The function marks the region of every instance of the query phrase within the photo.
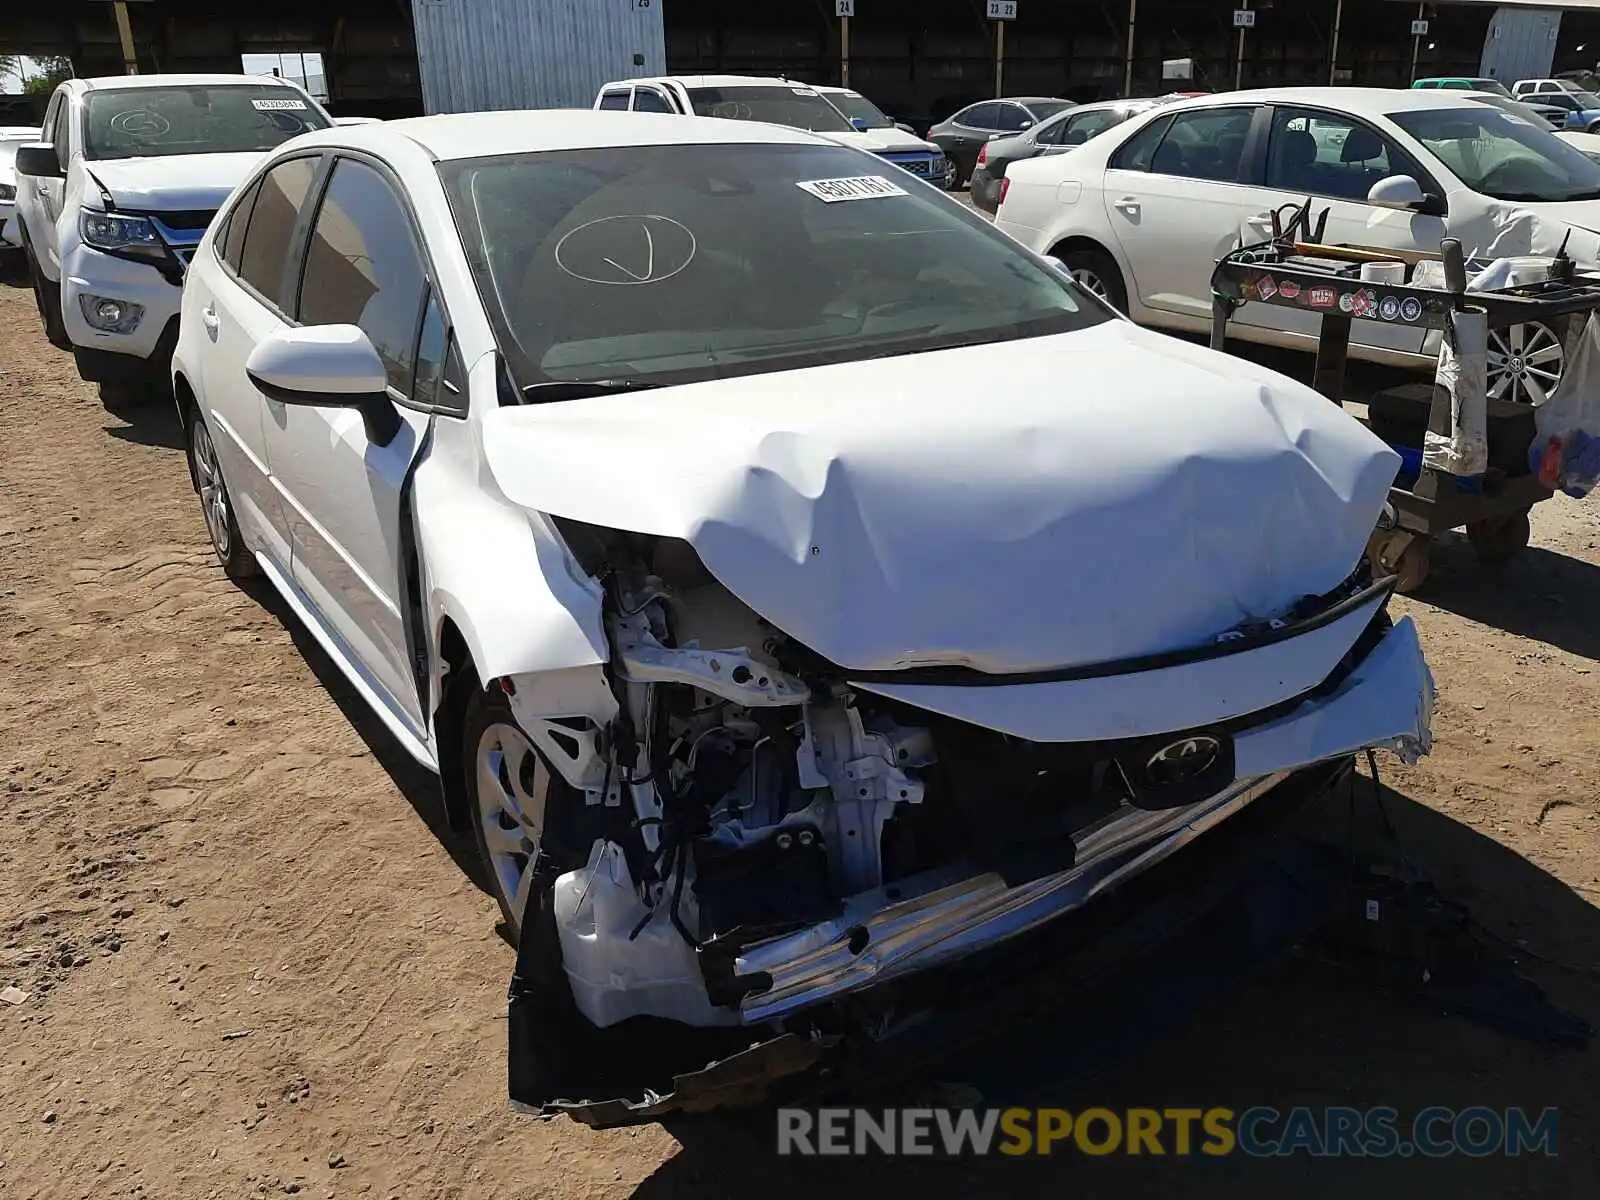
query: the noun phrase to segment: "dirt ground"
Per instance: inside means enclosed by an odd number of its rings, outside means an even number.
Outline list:
[[[1600,1196],[1600,1050],[1561,1050],[1509,1037],[1389,995],[1317,956],[1288,956],[1199,1012],[1178,1012],[1131,1061],[1047,1102],[1062,1105],[1358,1104],[1561,1107],[1559,1158],[1267,1162],[1057,1158],[1030,1162],[803,1164],[710,1124],[604,1133],[512,1115],[504,1093],[505,993],[513,961],[465,841],[442,832],[436,787],[406,761],[268,590],[233,588],[215,565],[186,475],[175,422],[164,407],[112,417],[40,334],[29,293],[15,282],[0,287],[0,984],[29,992],[21,1005],[0,1004],[0,1197],[540,1197],[881,1195],[889,1182],[932,1196],[1036,1194],[1045,1187],[1086,1194]],[[1397,607],[1417,617],[1440,688],[1435,754],[1416,769],[1387,766],[1394,815],[1412,859],[1520,950],[1524,968],[1560,1003],[1600,1026],[1600,724],[1600,510],[1558,499],[1535,510],[1533,548],[1497,581],[1483,578],[1464,542],[1446,542],[1425,596]]]

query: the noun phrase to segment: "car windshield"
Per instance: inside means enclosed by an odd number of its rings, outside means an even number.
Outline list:
[[[1600,97],[1591,92],[1583,91],[1572,91],[1568,92],[1570,98],[1578,103],[1584,111],[1600,110]]]
[[[1470,109],[1419,110],[1390,114],[1390,119],[1423,144],[1471,190],[1496,199],[1527,202],[1553,202],[1600,198],[1600,169],[1582,154],[1548,130],[1494,109],[1478,105]]]
[[[791,86],[767,85],[688,88],[687,92],[696,115],[739,120],[758,121],[817,132],[853,132],[854,126],[815,89],[796,84]]]
[[[1039,263],[971,212],[923,184],[885,173],[866,155],[840,147],[749,144],[640,146],[535,153],[447,163],[440,168],[486,306],[517,380],[526,388],[559,381],[645,386],[690,382],[1073,331],[1109,319],[1062,274]]]
[[[1509,90],[1501,83],[1493,79],[1479,79],[1468,81],[1470,86],[1477,90],[1490,93],[1510,99],[1514,98]]]
[[[85,158],[98,160],[212,153],[264,152],[303,132],[328,127],[328,119],[298,92],[278,85],[223,85],[116,88],[92,91],[87,98],[85,125]]]
[[[826,98],[850,121],[860,121],[866,129],[885,129],[894,127],[894,121],[863,95],[851,92],[829,93]]]

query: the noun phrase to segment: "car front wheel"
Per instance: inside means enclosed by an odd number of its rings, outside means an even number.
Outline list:
[[[72,344],[67,334],[61,313],[59,285],[52,284],[45,277],[30,244],[24,250],[36,305],[47,339],[54,348],[67,351],[72,350]]]
[[[202,514],[215,552],[228,577],[236,581],[260,575],[260,566],[245,545],[235,517],[232,502],[212,440],[204,420],[198,412],[190,411],[187,441],[190,470],[202,507]]]
[[[477,848],[503,919],[506,935],[513,944],[519,943],[526,913],[539,910],[558,875],[582,865],[594,833],[574,827],[586,815],[575,791],[547,763],[515,720],[509,701],[492,683],[487,690],[473,684],[462,718],[462,788]]]

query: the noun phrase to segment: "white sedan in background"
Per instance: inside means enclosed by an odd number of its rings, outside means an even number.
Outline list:
[[[1218,258],[1239,246],[1270,237],[1269,212],[1311,198],[1329,210],[1326,241],[1436,254],[1441,238],[1457,237],[1471,256],[1553,254],[1563,243],[1580,263],[1600,263],[1600,166],[1556,135],[1496,108],[1445,91],[1293,88],[1221,95],[1168,106],[1114,129],[1070,155],[1019,162],[1008,173],[1009,189],[996,217],[998,226],[1039,252],[1062,258],[1080,282],[1143,324],[1196,333],[1210,329],[1212,269]],[[1497,398],[1535,400],[1547,393],[1565,366],[1558,332],[1534,323],[1493,334],[1490,349],[1490,389]],[[1357,320],[1352,336],[1353,355],[1406,367],[1434,364],[1438,342],[1396,313],[1394,320]],[[1241,308],[1231,332],[1243,339],[1302,349],[1314,348],[1320,313],[1256,305]]]
[[[16,151],[20,146],[38,141],[40,134],[39,128],[0,126],[0,253],[10,250],[20,250],[22,242],[19,224],[16,217],[17,190],[20,185],[14,169]]]
[[[1203,858],[1247,804],[1274,812],[1347,779],[1354,754],[1370,746],[1426,754],[1433,692],[1413,623],[1385,612],[1392,579],[1373,579],[1364,554],[1398,463],[1392,450],[1309,388],[1258,366],[1136,328],[947,196],[827,137],[757,122],[600,110],[443,116],[308,133],[263,158],[209,227],[188,272],[173,379],[207,531],[229,575],[264,574],[407,752],[441,776],[449,814],[472,831],[518,958],[509,1023],[511,1092],[517,1103],[604,1119],[648,1119],[678,1076],[731,1054],[765,1060],[764,1075],[805,1068],[839,1028],[870,1035],[908,1019],[934,970],[1063,918],[1115,933],[1097,897],[1180,849]],[[1293,504],[1263,504],[1241,525],[1240,499],[1289,495]]]

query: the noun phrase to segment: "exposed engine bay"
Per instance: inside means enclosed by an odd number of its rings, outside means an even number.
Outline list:
[[[706,1029],[775,1020],[892,972],[897,956],[937,959],[941,941],[1022,931],[1064,903],[1079,903],[1120,877],[1157,840],[1182,839],[1281,781],[1283,773],[1237,783],[1232,739],[1225,730],[1105,743],[1036,743],[945,717],[851,686],[817,656],[757,615],[711,576],[687,543],[563,522],[561,528],[579,561],[605,586],[609,669],[566,686],[532,679],[510,689],[517,720],[562,779],[548,791],[537,860],[564,973],[578,1011],[599,1030],[636,1018],[658,1018]],[[1344,666],[1352,669],[1390,626],[1382,610]]]

